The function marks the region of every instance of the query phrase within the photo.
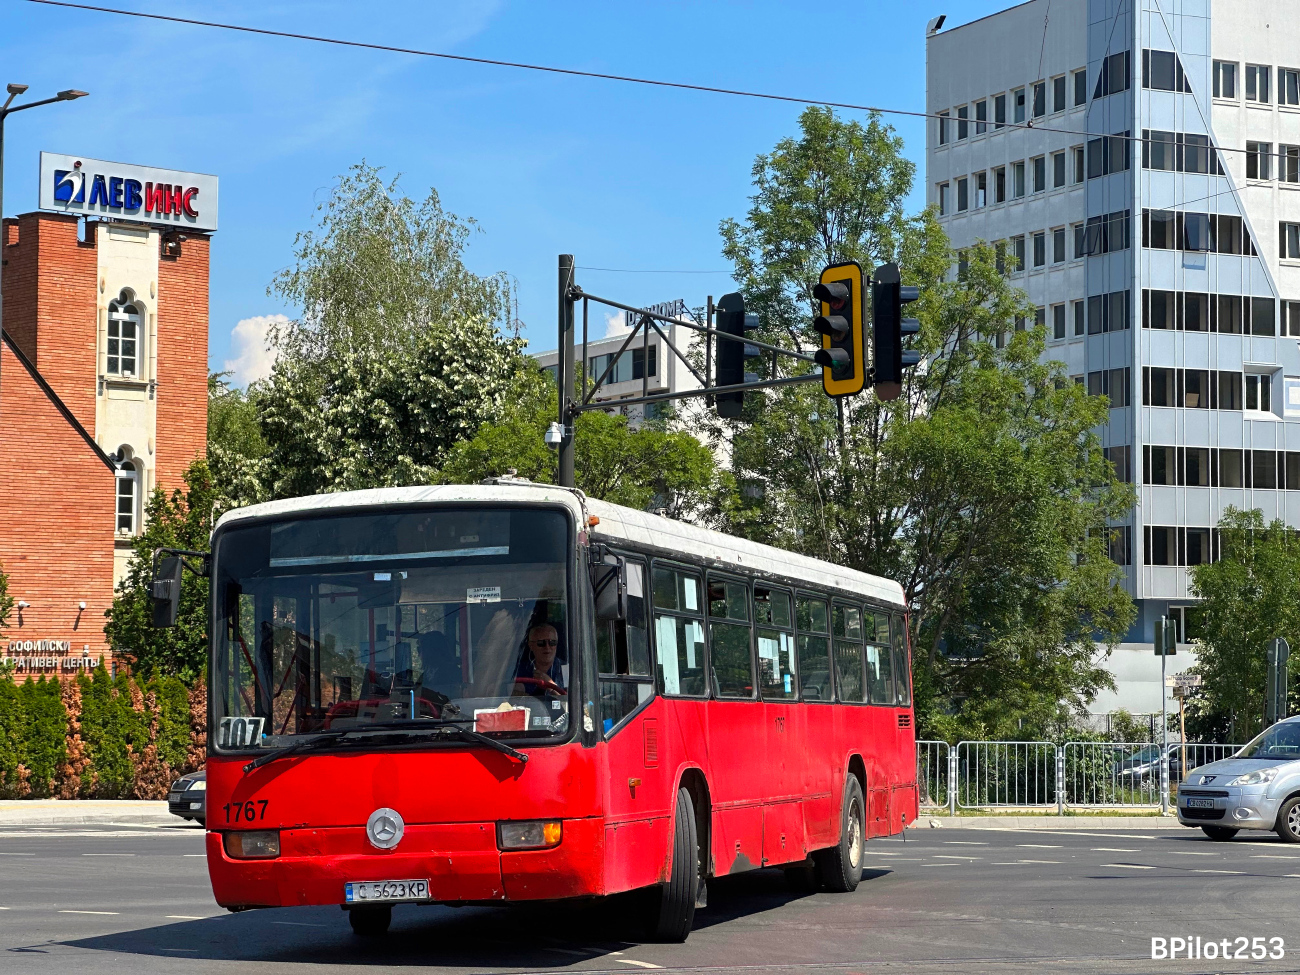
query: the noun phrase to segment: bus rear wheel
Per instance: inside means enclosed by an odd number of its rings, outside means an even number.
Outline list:
[[[364,937],[377,937],[386,934],[390,926],[392,913],[390,906],[377,907],[353,908],[348,911],[350,925],[355,934]]]
[[[818,876],[824,889],[835,892],[850,892],[856,889],[861,878],[865,839],[865,815],[863,791],[856,777],[850,774],[845,786],[842,808],[841,838],[836,847],[814,852],[814,858]]]
[[[680,788],[678,794],[675,817],[670,877],[667,883],[651,889],[647,933],[650,939],[659,942],[680,943],[686,940],[693,926],[699,883],[699,845],[693,800],[687,788]]]

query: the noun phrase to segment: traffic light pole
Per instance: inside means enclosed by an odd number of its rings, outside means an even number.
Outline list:
[[[574,430],[575,404],[572,398],[575,386],[574,288],[574,259],[572,254],[563,254],[559,256],[558,281],[558,311],[559,357],[557,368],[559,414],[558,421],[563,429],[563,434],[559,447],[558,485],[564,487],[575,487],[575,459]]]

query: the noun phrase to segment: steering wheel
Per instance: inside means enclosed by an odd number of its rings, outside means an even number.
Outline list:
[[[527,685],[539,686],[556,692],[562,696],[567,696],[567,691],[554,682],[548,679],[531,677],[515,676],[515,682]]]

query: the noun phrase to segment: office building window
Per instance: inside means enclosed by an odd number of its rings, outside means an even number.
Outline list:
[[[1236,99],[1236,80],[1237,64],[1233,62],[1213,61],[1213,98]]]
[[[1268,66],[1254,65],[1247,64],[1245,68],[1245,97],[1247,101],[1266,103],[1270,102],[1270,82],[1271,70]]]
[[[1035,309],[1035,327],[1045,329],[1047,317],[1047,308],[1040,306]]]
[[[1086,249],[1087,239],[1085,229],[1085,225],[1081,223],[1077,223],[1072,225],[1074,240],[1074,258],[1079,259],[1086,256]]]
[[[1271,169],[1270,162],[1272,155],[1272,143],[1246,141],[1246,175],[1248,179],[1269,180]]]
[[[1174,132],[1155,130],[1143,130],[1143,167],[1147,169],[1176,171],[1176,136]]]
[[[943,111],[938,113],[938,144],[941,146],[948,144],[950,135],[949,129],[950,115],[949,111]]]
[[[1033,176],[1033,192],[1037,193],[1045,191],[1047,184],[1046,157],[1038,156],[1031,160]]]
[[[1294,337],[1300,337],[1300,301],[1284,301],[1283,306],[1284,319],[1282,323],[1282,333]],[[1297,482],[1297,487],[1300,487],[1300,482]]]
[[[981,100],[974,103],[975,129],[975,135],[985,134],[987,130],[988,116],[988,105],[987,100]]]
[[[1067,78],[1063,75],[1052,80],[1052,112],[1057,113],[1065,111],[1067,106]]]
[[[1022,235],[1011,238],[1012,255],[1014,259],[1015,266],[1014,271],[1023,271],[1026,266],[1026,238]]]
[[[1034,119],[1046,115],[1047,111],[1046,100],[1047,96],[1046,87],[1046,82],[1036,82],[1033,86],[1033,102],[1032,106]]]
[[[1024,197],[1026,193],[1026,170],[1024,161],[1012,163],[1013,189],[1013,196],[1018,199]]]
[[[1192,88],[1185,76],[1181,63],[1174,52],[1143,50],[1143,87],[1150,89],[1190,93]]]
[[[1152,485],[1173,486],[1177,485],[1176,448],[1171,446],[1143,445],[1143,483]]]
[[[1206,293],[1198,293],[1188,292],[1182,294],[1182,302],[1180,306],[1182,313],[1182,318],[1179,325],[1187,331],[1198,331],[1209,332],[1211,326],[1210,295]]]
[[[1175,370],[1171,368],[1153,367],[1143,367],[1143,405],[1157,407],[1171,407],[1176,405],[1175,378]]]
[[[1085,182],[1086,176],[1085,153],[1083,146],[1077,146],[1070,149],[1073,159],[1073,176],[1072,180],[1075,184]]]
[[[1131,157],[1129,133],[1118,133],[1113,137],[1105,137],[1089,140],[1087,145],[1088,159],[1088,178],[1095,178],[1112,173],[1129,170]]]
[[[1280,242],[1280,259],[1300,259],[1300,223],[1290,222],[1281,222],[1279,234]]]
[[[1128,90],[1131,83],[1131,59],[1129,50],[1104,57],[1102,63],[1093,97],[1097,98]]]
[[[1189,486],[1207,487],[1212,486],[1209,448],[1186,447],[1180,449],[1183,455],[1183,463],[1180,469],[1184,477],[1184,485]]]
[[[1278,84],[1277,99],[1279,105],[1300,105],[1300,70],[1278,67]]]
[[[1052,229],[1052,264],[1058,264],[1066,261],[1066,231],[1064,227]]]
[[[1113,465],[1117,479],[1126,483],[1132,483],[1131,447],[1127,445],[1118,445],[1103,448],[1105,458]]]
[[[1300,181],[1300,146],[1280,144],[1278,148],[1278,179],[1283,182],[1295,183]]]
[[[939,212],[939,216],[946,216],[949,212],[949,183],[943,183],[937,185],[937,196]]]
[[[1143,168],[1158,170],[1205,174],[1224,175],[1218,152],[1213,149],[1208,136],[1157,130],[1143,130]]]
[[[1076,107],[1086,104],[1087,98],[1087,73],[1086,69],[1081,69],[1073,72],[1074,92],[1073,103]]]
[[[1216,372],[1217,377],[1212,388],[1214,399],[1210,407],[1221,410],[1238,411],[1243,410],[1242,399],[1243,376],[1241,372],[1221,371]],[[1224,486],[1242,486],[1238,484]]]
[[[975,181],[975,199],[974,204],[975,208],[984,208],[987,204],[987,173],[981,171],[973,177]]]
[[[968,106],[961,106],[956,109],[957,119],[957,140],[963,140],[969,138],[969,110]]]
[[[1115,526],[1107,528],[1107,554],[1110,560],[1117,565],[1126,566],[1132,564],[1131,549],[1131,526]]]
[[[1035,268],[1040,268],[1046,265],[1046,236],[1045,232],[1037,232],[1033,234],[1033,260]]]
[[[125,461],[117,471],[115,480],[116,488],[116,531],[120,534],[135,535],[137,526],[137,508],[139,492],[139,477],[135,464],[131,461]]]
[[[1026,91],[1023,87],[1012,91],[1011,94],[1013,105],[1013,120],[1017,123],[1023,123],[1026,119]]]
[[[1074,336],[1083,336],[1086,332],[1086,302],[1082,300],[1076,300],[1073,303]]]
[[[1007,119],[1007,96],[1004,94],[999,94],[994,97],[994,116],[995,128],[999,129],[1005,126]]]
[[[1252,297],[1244,299],[1245,308],[1250,317],[1249,326],[1249,335],[1270,337],[1276,335],[1276,312],[1274,299],[1270,297]]]
[[[1094,256],[1126,249],[1131,245],[1130,222],[1130,211],[1124,210],[1096,217],[1089,218],[1083,236],[1083,253]]]
[[[126,289],[109,306],[107,327],[106,374],[130,378],[138,376],[139,352],[142,319],[139,309],[133,302],[134,296]]]
[[[1177,292],[1162,290],[1143,290],[1143,327],[1151,329],[1173,330],[1178,327]]]
[[[967,177],[962,177],[957,179],[956,184],[957,208],[958,212],[966,211],[969,207],[969,182]]]
[[[1007,272],[1007,248],[1006,241],[997,241],[994,246],[995,254],[995,268],[998,273],[1005,275]]]
[[[1177,565],[1177,529],[1173,527],[1155,526],[1146,526],[1145,530],[1145,563],[1149,565],[1168,566]]]
[[[1054,340],[1065,340],[1067,329],[1066,318],[1066,306],[1063,304],[1056,304],[1051,307],[1052,327],[1052,335]]]
[[[1245,411],[1271,412],[1272,408],[1271,398],[1272,379],[1271,375],[1261,375],[1247,374],[1245,378]],[[1255,486],[1263,486],[1256,482]]]
[[[1126,330],[1130,328],[1131,308],[1130,291],[1124,290],[1101,295],[1091,296],[1088,300],[1088,334],[1099,334],[1109,332]]]
[[[1063,151],[1052,154],[1052,182],[1053,188],[1059,188],[1066,185],[1067,166],[1066,153]]]
[[[1240,216],[1228,214],[1211,214],[1176,211],[1143,210],[1143,246],[1151,248],[1256,256],[1257,252]]]
[[[1180,371],[1181,385],[1179,390],[1182,406],[1189,409],[1210,409],[1210,370],[1186,369]]]
[[[994,203],[1004,203],[1007,198],[1007,190],[1006,167],[998,167],[994,169]]]
[[[1131,405],[1131,398],[1129,389],[1131,370],[1126,367],[1087,373],[1088,395],[1104,395],[1109,398],[1109,408],[1124,408]]]

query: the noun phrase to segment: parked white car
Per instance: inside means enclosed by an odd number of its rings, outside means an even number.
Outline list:
[[[1285,842],[1300,843],[1300,715],[1274,724],[1232,756],[1192,770],[1178,790],[1177,816],[1182,825],[1201,828],[1212,840],[1229,840],[1241,829],[1274,830]]]

